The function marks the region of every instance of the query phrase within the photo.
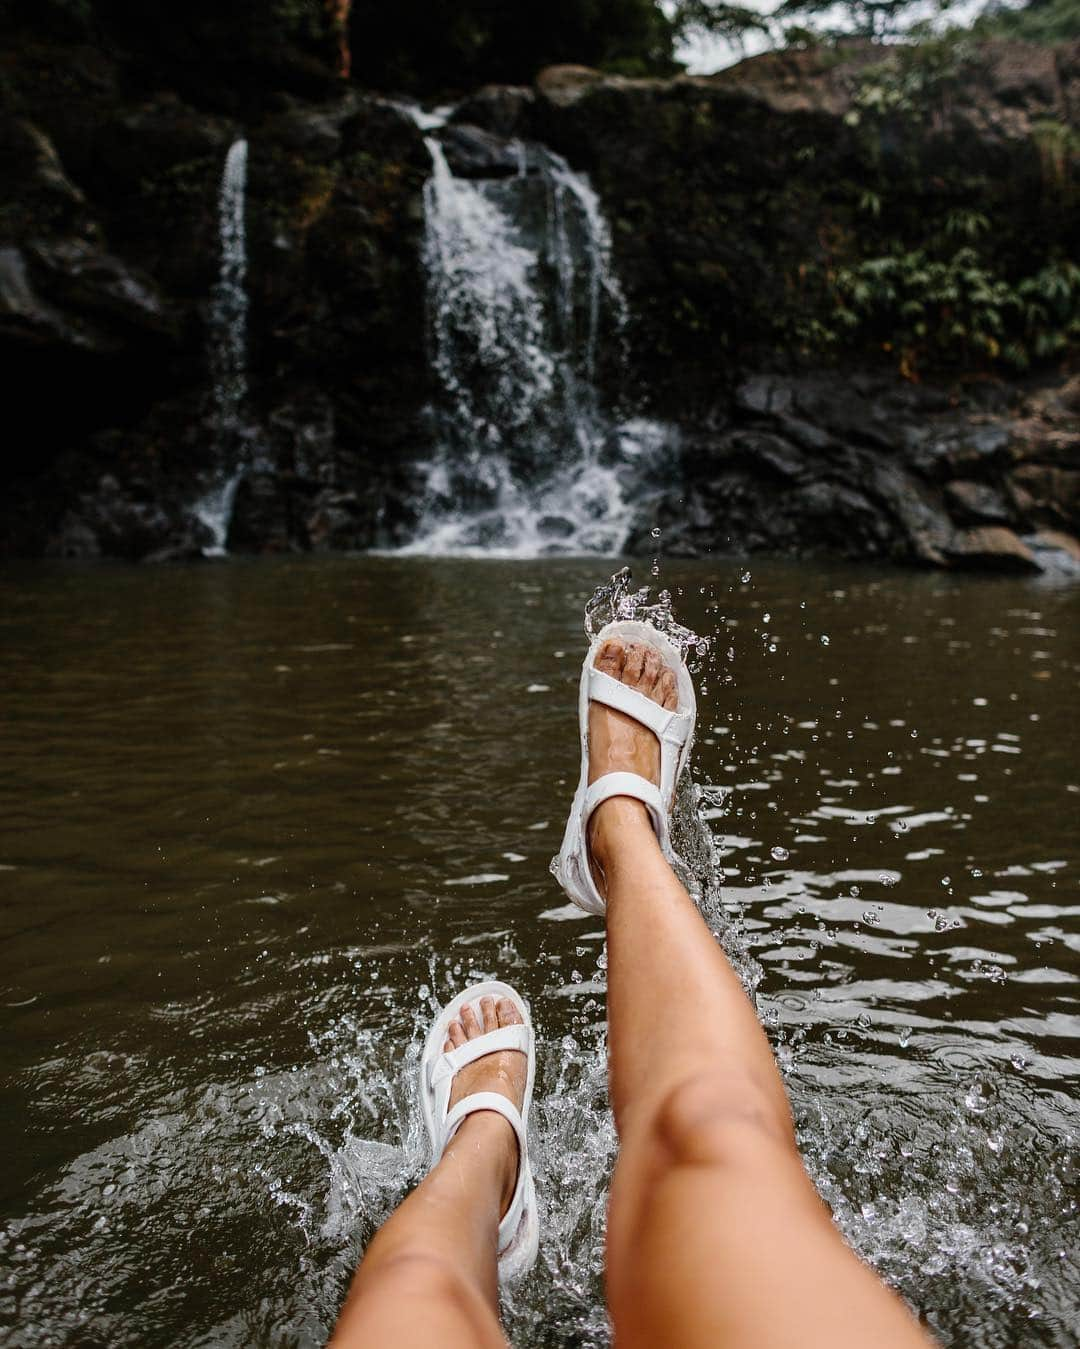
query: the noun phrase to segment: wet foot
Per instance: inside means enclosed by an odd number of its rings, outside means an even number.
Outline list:
[[[505,1096],[520,1110],[523,1104],[529,1063],[525,1054],[514,1049],[489,1053],[463,1067],[454,1077],[449,1104],[451,1108],[464,1097],[481,1092],[495,1092]],[[489,1151],[498,1162],[502,1189],[501,1214],[508,1210],[516,1186],[518,1167],[518,1147],[516,1135],[507,1120],[493,1111],[484,1110],[468,1116],[459,1129],[457,1137],[468,1134],[469,1140]],[[449,1051],[500,1027],[522,1023],[522,1018],[515,1004],[508,998],[483,997],[477,1004],[466,1006],[458,1019],[450,1023],[443,1051]]]
[[[660,745],[655,735],[628,715],[593,701],[589,711],[589,783],[610,772],[623,771],[635,773],[658,785],[660,774]],[[672,711],[678,707],[677,677],[654,648],[614,637],[603,644],[596,659],[596,668]],[[598,890],[605,895],[604,864],[618,831],[627,827],[652,829],[644,806],[633,798],[615,797],[599,806],[588,823],[590,860]]]

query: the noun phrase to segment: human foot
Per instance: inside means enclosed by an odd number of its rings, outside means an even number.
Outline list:
[[[611,772],[631,772],[657,785],[660,779],[660,746],[655,733],[628,715],[593,700],[589,705],[589,783]],[[594,663],[597,669],[651,699],[668,711],[678,707],[678,687],[675,672],[666,666],[658,650],[646,644],[611,637],[601,648]],[[589,822],[588,841],[593,877],[602,895],[605,890],[603,866],[617,831],[628,826],[651,828],[644,805],[627,797],[611,797],[595,810]]]
[[[459,1069],[453,1079],[449,1108],[466,1097],[481,1092],[495,1092],[508,1098],[518,1110],[522,1109],[528,1074],[528,1061],[525,1054],[517,1050],[500,1050],[483,1056]],[[508,1120],[487,1109],[468,1116],[459,1129],[458,1136],[466,1135],[481,1147],[489,1150],[498,1161],[502,1184],[501,1214],[508,1210],[516,1187],[519,1159],[517,1139]],[[500,1027],[521,1024],[523,1019],[514,1003],[506,997],[496,999],[489,996],[463,1008],[460,1017],[449,1024],[443,1050],[448,1052]]]

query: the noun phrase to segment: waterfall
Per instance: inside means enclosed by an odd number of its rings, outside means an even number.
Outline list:
[[[424,251],[431,360],[442,395],[432,412],[436,449],[426,467],[416,536],[404,551],[427,554],[486,553],[527,556],[548,553],[615,553],[623,546],[632,521],[631,488],[643,464],[656,456],[665,437],[663,429],[638,419],[618,424],[597,393],[598,364],[604,351],[619,357],[627,308],[613,267],[610,233],[595,191],[562,157],[539,145],[518,145],[518,175],[478,180],[455,177],[437,134],[426,135],[433,168],[424,190]],[[422,130],[433,133],[444,119],[417,113]]]
[[[210,310],[208,353],[212,389],[216,463],[209,487],[194,508],[195,517],[209,532],[213,543],[203,551],[208,555],[224,555],[235,494],[244,467],[241,445],[244,412],[247,396],[247,318],[245,208],[248,143],[243,137],[233,142],[226,156],[218,197],[220,253],[219,276],[213,292]]]

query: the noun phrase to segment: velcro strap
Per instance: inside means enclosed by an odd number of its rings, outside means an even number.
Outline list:
[[[500,1114],[510,1123],[518,1139],[521,1158],[526,1155],[526,1138],[523,1120],[517,1107],[504,1095],[494,1092],[478,1092],[463,1098],[449,1111],[443,1123],[443,1133],[440,1157],[463,1122],[469,1115],[486,1110]]]
[[[624,713],[648,728],[660,739],[668,738],[669,729],[673,721],[679,718],[678,711],[666,709],[650,698],[620,681],[593,667],[589,670],[589,698]]]
[[[532,1044],[532,1033],[530,1027],[519,1022],[488,1032],[449,1051],[445,1051],[430,1064],[429,1081],[432,1088],[445,1079],[453,1076],[468,1064],[490,1053],[507,1050],[514,1050],[529,1054]]]
[[[605,801],[616,796],[625,796],[641,801],[649,813],[654,830],[663,844],[667,834],[666,814],[658,787],[640,775],[628,772],[614,772],[603,775],[587,788],[582,815],[582,832],[586,832],[591,814]]]

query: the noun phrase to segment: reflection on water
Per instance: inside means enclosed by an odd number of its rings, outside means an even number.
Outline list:
[[[547,873],[576,775],[574,707],[583,606],[604,565],[370,559],[222,565],[182,570],[9,570],[0,580],[5,735],[0,982],[7,1056],[0,1324],[5,1344],[314,1345],[327,1333],[361,1244],[422,1171],[426,1154],[410,1075],[430,1010],[468,978],[507,976],[532,1000],[542,1039],[535,1128],[545,1236],[538,1270],[506,1307],[516,1345],[593,1345],[609,1340],[600,1294],[604,1196],[615,1144],[604,1087],[602,930],[594,919],[568,908]],[[745,571],[726,562],[665,567],[681,617],[715,639],[705,669],[695,774],[707,837],[688,816],[681,838],[697,883],[707,886],[712,846],[725,888],[709,919],[740,960],[781,1059],[812,1171],[849,1238],[927,1317],[947,1345],[1075,1345],[1078,1295],[1076,1086],[1080,1077],[1076,691],[1080,657],[1075,591],[1038,582],[913,576],[776,564]]]

